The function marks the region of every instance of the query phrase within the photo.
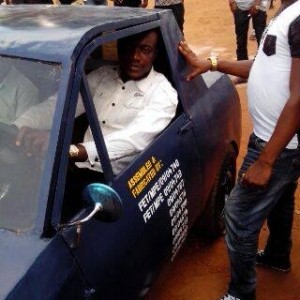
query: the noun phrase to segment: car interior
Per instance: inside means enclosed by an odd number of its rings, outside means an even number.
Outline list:
[[[90,56],[86,61],[85,66],[85,73],[88,74],[101,66],[109,64],[117,64],[118,59],[117,50],[117,41],[114,41],[103,44],[94,50]],[[157,57],[154,63],[154,69],[159,72],[163,73],[168,79],[171,83],[174,87],[174,85],[171,74],[171,70],[167,54],[166,49],[162,41],[162,37],[160,37],[159,48]],[[84,114],[76,118],[73,131],[72,140],[73,144],[79,143],[83,141],[84,135],[89,125],[86,114]],[[71,207],[64,202],[63,217],[64,219],[68,219],[68,216],[71,216],[79,210],[83,204],[81,201],[81,193],[75,192],[77,193],[70,193],[73,195],[72,198],[76,195],[77,200],[72,199],[72,203]],[[176,116],[174,118],[175,120],[181,112],[181,106],[179,105]],[[68,172],[68,176],[67,181],[70,180],[70,177],[75,175]],[[100,182],[105,182],[104,177],[100,175],[98,180],[103,180]],[[68,197],[65,197],[65,202],[69,202]],[[73,168],[72,172],[75,170]],[[68,194],[68,191],[65,192]],[[75,205],[73,204],[78,203]]]

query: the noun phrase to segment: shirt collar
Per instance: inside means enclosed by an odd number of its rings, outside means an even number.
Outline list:
[[[146,93],[149,89],[152,84],[152,80],[154,77],[154,71],[153,67],[152,67],[147,77],[144,78],[140,80],[136,81],[135,81],[137,86],[142,92]]]
[[[145,94],[150,87],[152,83],[152,79],[154,78],[154,74],[155,72],[153,68],[154,67],[152,67],[148,75],[144,78],[140,80],[130,80],[127,82],[133,82],[137,87],[139,89]],[[114,79],[119,82],[119,83],[124,84],[124,83],[120,77],[119,74],[119,69],[114,69],[116,70],[116,74]]]

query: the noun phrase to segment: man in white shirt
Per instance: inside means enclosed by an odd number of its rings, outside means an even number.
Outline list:
[[[6,59],[1,57],[0,62],[0,121],[6,124],[10,124],[23,114],[27,110],[38,103],[38,90],[33,83],[15,68],[13,64]]]
[[[155,29],[133,36],[120,41],[118,49],[119,57],[119,67],[109,66],[104,66],[87,75],[91,92],[112,165],[114,174],[120,173],[129,162],[141,151],[168,125],[175,114],[178,101],[176,92],[164,75],[155,71],[153,65],[157,52],[158,33]],[[45,141],[39,142],[40,136],[29,128],[50,129],[56,101],[49,100],[33,108],[16,121],[15,125],[20,128],[17,140],[17,145],[28,145],[27,152],[39,155],[41,148],[45,149]],[[71,147],[71,157],[79,168],[87,168],[93,170],[102,171],[101,165],[90,128],[85,133],[84,142]],[[79,100],[76,115],[84,113],[83,103]],[[31,145],[38,145],[37,149],[32,148]]]
[[[238,180],[225,204],[226,238],[231,268],[231,279],[227,294],[222,297],[223,300],[254,300],[256,296],[256,275],[255,270],[256,260],[267,266],[288,271],[290,267],[291,229],[293,210],[293,193],[295,189],[295,184],[300,174],[300,146],[296,136],[300,126],[300,0],[281,0],[281,6],[266,31],[258,50],[255,60],[231,61],[217,60],[214,56],[207,60],[201,59],[191,51],[185,42],[180,43],[179,49],[194,68],[186,79],[190,80],[198,74],[211,70],[218,71],[245,78],[249,78],[247,91],[249,107],[253,122],[253,132],[249,139],[248,150],[240,170]],[[265,251],[257,253],[258,239],[259,233],[266,219],[268,219],[270,234]]]
[[[228,0],[230,8],[233,14],[235,27],[236,41],[236,52],[237,60],[248,60],[248,49],[247,45],[248,41],[248,35],[250,19],[252,19],[252,23],[257,43],[259,45],[263,32],[266,26],[267,15],[266,11],[269,4],[269,0]],[[237,77],[233,79],[233,84],[238,84],[247,82],[247,80],[241,77]]]

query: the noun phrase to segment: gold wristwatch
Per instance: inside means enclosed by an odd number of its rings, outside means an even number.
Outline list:
[[[216,56],[213,56],[209,57],[206,59],[211,61],[211,66],[210,71],[217,71],[218,59]]]
[[[79,149],[76,145],[72,144],[71,143],[69,150],[69,155],[71,158],[78,157],[79,153]]]

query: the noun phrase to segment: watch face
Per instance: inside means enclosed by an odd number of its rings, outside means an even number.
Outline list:
[[[79,148],[74,145],[70,145],[69,154],[71,157],[75,157],[78,156],[79,150]]]

